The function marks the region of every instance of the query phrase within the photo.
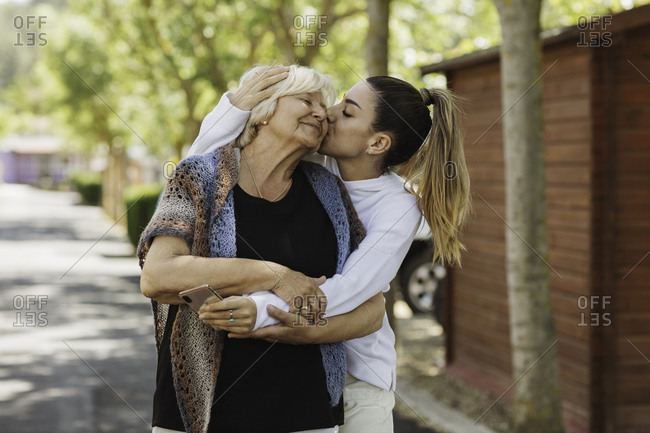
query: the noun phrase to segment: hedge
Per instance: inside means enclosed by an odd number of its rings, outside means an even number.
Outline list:
[[[160,194],[163,190],[163,186],[155,184],[151,185],[137,185],[129,187],[123,192],[123,197],[127,211],[127,230],[129,239],[133,246],[137,246],[141,233],[149,222],[156,208]]]
[[[101,204],[102,196],[102,177],[100,173],[86,172],[80,172],[71,175],[70,180],[75,190],[80,194],[83,203],[96,206]]]

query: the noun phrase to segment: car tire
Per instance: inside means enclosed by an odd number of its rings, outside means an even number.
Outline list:
[[[400,279],[401,289],[404,300],[409,306],[414,313],[422,313],[433,314],[434,318],[440,323],[442,323],[442,293],[446,280],[446,270],[440,264],[432,265],[432,254],[427,248],[414,254],[406,260],[402,267]]]

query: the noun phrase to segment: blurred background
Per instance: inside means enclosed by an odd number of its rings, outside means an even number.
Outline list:
[[[142,0],[0,1],[0,296],[5,306],[0,313],[0,430],[8,432],[147,432],[155,367],[155,354],[149,304],[139,293],[134,245],[151,215],[166,179],[198,134],[200,123],[225,91],[236,89],[239,77],[254,64],[302,64],[332,75],[340,95],[366,76],[391,74],[420,87],[445,87],[453,75],[456,91],[467,98],[469,143],[479,141],[500,119],[501,105],[472,105],[481,96],[500,101],[498,73],[479,68],[459,71],[489,58],[497,62],[502,28],[492,0],[441,0],[201,1]],[[397,432],[466,431],[511,431],[512,380],[503,252],[478,266],[452,272],[430,262],[430,240],[425,228],[418,236],[395,281],[389,314],[398,332],[399,374],[403,381],[395,411]],[[555,311],[568,311],[569,324],[559,332],[564,421],[567,432],[650,432],[650,389],[631,383],[650,375],[646,350],[611,336],[599,340],[608,298],[592,298],[592,280],[599,278],[589,254],[604,247],[590,238],[571,238],[580,223],[556,234],[568,244],[585,243],[576,253],[551,255],[551,265],[589,268],[582,292],[582,279],[565,279],[554,301]],[[588,23],[595,17],[625,16],[631,27],[649,29],[650,17],[645,0],[549,0],[542,2],[541,25],[546,39],[573,31],[572,47],[590,41]],[[480,237],[504,222],[481,226],[481,215],[503,210],[503,178],[495,190],[480,190],[492,211],[477,207],[477,224],[468,250],[488,254],[504,248],[503,241]],[[597,345],[624,344],[635,361],[609,364],[635,371],[628,388],[617,387],[615,379],[600,381],[603,355]],[[623,64],[638,53],[643,60],[631,75],[647,84],[625,94],[632,103],[648,106],[648,48],[647,41],[631,46],[614,32],[615,46],[629,49],[620,56]],[[503,154],[480,153],[468,156],[474,184],[488,185],[503,168]],[[595,77],[579,68],[568,68],[548,85],[566,101],[576,100],[571,92]],[[596,221],[564,190],[559,193],[561,218]],[[599,153],[589,144],[576,149],[559,140],[557,160]],[[637,134],[620,140],[650,141],[638,125],[648,121],[647,111],[630,111]],[[640,172],[647,173],[647,146],[634,149],[630,160]],[[546,106],[545,116],[576,117],[579,107]],[[464,312],[458,305],[473,305],[463,285],[490,293]],[[647,224],[641,224],[644,245],[634,252],[625,269],[630,269],[648,247]],[[648,325],[647,314],[636,314],[624,328]],[[555,132],[546,129],[546,139],[583,127],[582,123]],[[615,392],[622,404],[603,404],[604,395]],[[476,170],[480,162],[495,163],[495,172]],[[571,188],[581,181],[569,176],[558,183]],[[600,44],[581,51],[604,49],[607,38],[599,31]],[[646,201],[646,177],[635,203]],[[597,195],[608,188],[593,188],[576,194]],[[553,174],[578,173],[571,164]],[[483,139],[496,149],[502,146],[501,139]],[[601,71],[590,53],[585,63]],[[619,304],[633,309],[633,295]],[[585,176],[594,176],[591,166],[583,166]],[[444,63],[458,59],[474,59],[467,63]],[[463,76],[476,80],[463,88]],[[643,214],[639,206],[631,210],[637,218]],[[650,349],[650,337],[644,334],[642,342]],[[586,353],[572,359],[576,347]],[[590,333],[580,334],[588,321]],[[500,125],[490,134],[501,134]]]
[[[96,194],[93,185],[102,182],[101,206],[115,219],[125,211],[124,192],[132,185],[159,184],[171,166],[164,163],[178,161],[196,137],[201,121],[225,91],[236,88],[239,77],[254,64],[295,63],[311,66],[333,76],[336,88],[342,93],[362,77],[387,72],[419,86],[445,86],[444,74],[421,75],[419,67],[500,44],[500,29],[497,11],[490,0],[392,1],[387,22],[390,33],[387,45],[373,43],[373,39],[387,38],[387,29],[379,29],[382,20],[369,20],[366,1],[184,1],[4,1],[0,2],[2,26],[0,52],[0,155],[4,182],[28,184],[51,189],[88,186]],[[541,19],[543,30],[575,25],[580,17],[608,14],[645,3],[641,1],[548,1],[543,4]],[[99,196],[85,196],[87,200],[100,201]],[[386,1],[375,6],[381,16],[381,7]]]

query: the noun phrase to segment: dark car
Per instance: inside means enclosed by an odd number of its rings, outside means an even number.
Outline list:
[[[400,268],[400,284],[403,298],[414,313],[423,313],[432,314],[438,322],[442,324],[442,298],[447,279],[447,269],[439,263],[432,264],[432,251],[433,243],[429,228],[424,219]]]

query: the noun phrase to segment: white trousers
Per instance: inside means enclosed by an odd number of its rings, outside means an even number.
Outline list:
[[[294,433],[339,433],[339,428],[340,427],[336,426],[332,428],[323,429],[309,430],[297,432]],[[179,431],[167,429],[159,427],[153,427],[152,433],[185,433]]]
[[[392,411],[395,403],[393,391],[383,389],[359,380],[348,374],[346,379],[346,383],[343,394],[344,398],[344,410],[345,422],[340,428],[340,433],[393,433],[393,420]]]

